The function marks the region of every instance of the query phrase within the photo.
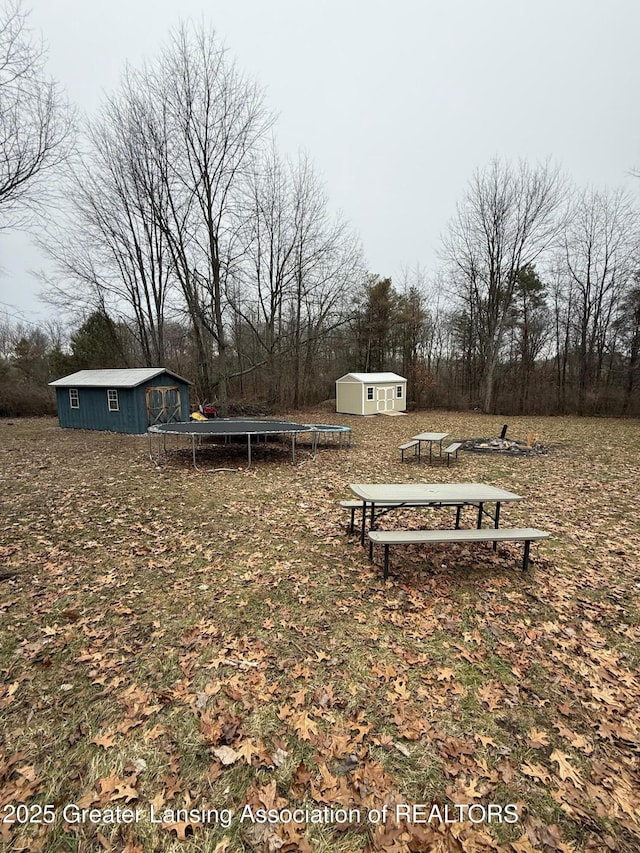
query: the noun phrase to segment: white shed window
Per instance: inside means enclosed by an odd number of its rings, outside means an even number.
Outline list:
[[[402,385],[398,385],[396,388],[396,397],[398,398],[402,398]]]
[[[108,389],[107,392],[108,408],[110,412],[115,412],[119,411],[119,404],[118,393],[117,389]]]
[[[78,389],[74,388],[69,388],[69,400],[71,409],[80,409],[79,397],[79,393]]]
[[[367,400],[373,400],[374,398],[374,389],[372,386],[368,386],[370,387],[367,387]]]

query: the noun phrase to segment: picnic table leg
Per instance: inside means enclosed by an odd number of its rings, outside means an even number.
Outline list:
[[[501,505],[499,501],[496,504],[496,510],[494,520],[494,529],[498,529],[499,525],[500,509]],[[497,549],[497,541],[493,541],[493,550],[496,551]]]
[[[459,504],[456,508],[456,516],[455,529],[459,529],[460,525],[460,521],[461,511],[462,507]]]
[[[363,501],[362,506],[361,532],[361,545],[364,546],[365,542],[366,517],[366,503],[367,502]]]
[[[386,580],[389,574],[389,544],[385,544],[384,549],[384,557],[383,578]]]
[[[477,527],[479,530],[482,526],[483,508],[483,502],[480,502],[478,506],[478,510]]]
[[[523,572],[527,572],[529,562],[530,540],[526,540],[524,546],[523,570]]]

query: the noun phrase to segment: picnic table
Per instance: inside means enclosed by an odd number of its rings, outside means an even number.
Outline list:
[[[465,506],[473,506],[478,509],[477,528],[481,528],[484,515],[492,519],[494,528],[499,526],[501,503],[522,500],[522,497],[509,491],[481,483],[407,483],[401,484],[392,483],[388,484],[351,484],[350,489],[362,502],[361,529],[361,544],[365,544],[367,516],[372,530],[375,526],[376,518],[394,508],[413,507],[429,507],[456,506],[456,530],[459,527],[461,509]],[[496,504],[493,514],[487,508],[486,504]]]
[[[433,444],[439,444],[439,449],[440,457],[442,454],[442,444],[444,439],[448,437],[449,433],[424,432],[412,437],[412,440],[418,441],[418,458],[421,458],[421,449],[422,443],[429,443],[429,462],[432,463],[432,452]]]
[[[369,534],[369,557],[372,561],[374,543],[384,546],[383,577],[387,579],[389,572],[389,549],[391,545],[440,543],[481,542],[492,542],[495,551],[498,541],[524,542],[523,571],[528,569],[530,545],[533,541],[548,538],[548,533],[534,528],[499,529],[501,503],[523,500],[521,496],[509,491],[481,483],[443,483],[439,484],[407,483],[401,484],[351,484],[350,489],[360,499],[362,508],[361,543],[365,542],[367,516],[370,520]],[[395,508],[456,506],[455,529],[439,530],[410,530],[374,531],[376,518]],[[464,506],[474,506],[478,509],[476,529],[460,530],[460,513]],[[492,528],[481,528],[485,514],[494,522]],[[486,504],[496,504],[493,514],[486,508]]]

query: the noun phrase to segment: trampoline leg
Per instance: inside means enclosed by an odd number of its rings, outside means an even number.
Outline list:
[[[292,433],[292,464],[295,465],[295,437],[296,439],[295,433]]]
[[[252,461],[251,448],[251,437],[248,433],[247,438],[248,460],[248,466],[246,467],[250,468],[251,466]]]
[[[195,435],[192,435],[192,452],[193,462],[193,466],[197,471],[196,456],[196,439]]]

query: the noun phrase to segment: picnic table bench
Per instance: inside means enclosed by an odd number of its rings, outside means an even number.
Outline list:
[[[497,541],[520,541],[524,542],[523,572],[527,570],[529,562],[530,545],[532,541],[547,538],[550,534],[534,528],[478,528],[467,530],[405,530],[381,531],[369,530],[368,535],[370,542],[369,559],[373,562],[373,543],[384,546],[383,578],[387,580],[389,572],[389,549],[391,545],[401,544],[425,544],[471,542],[494,542],[494,548]]]
[[[456,461],[458,457],[458,453],[459,449],[463,446],[463,442],[454,442],[447,447],[442,450],[442,453],[446,455],[447,459],[447,467],[450,467],[450,462],[451,456],[455,453]]]
[[[414,458],[418,457],[418,452],[420,444],[418,440],[415,439],[398,446],[401,451],[401,461],[404,462],[405,460],[405,452],[413,447],[414,453]]]

